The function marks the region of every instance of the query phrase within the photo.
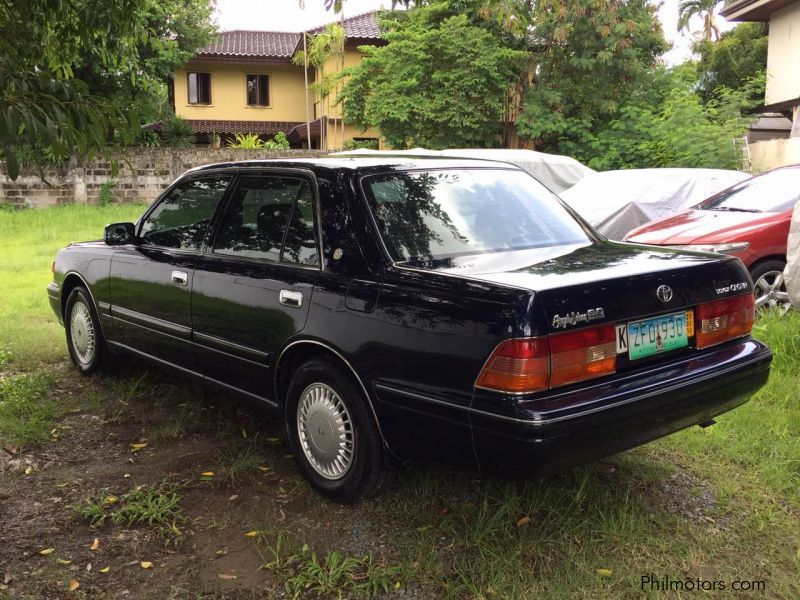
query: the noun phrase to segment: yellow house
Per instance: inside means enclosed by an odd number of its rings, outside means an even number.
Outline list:
[[[230,136],[236,133],[255,133],[268,138],[279,132],[285,133],[293,147],[310,147],[329,150],[341,148],[352,140],[362,144],[380,145],[379,133],[374,130],[363,131],[345,123],[343,133],[340,107],[335,105],[334,94],[325,99],[319,97],[306,87],[305,69],[292,63],[293,56],[303,49],[303,39],[321,32],[321,28],[299,33],[239,30],[222,32],[215,43],[201,50],[183,69],[176,71],[170,86],[170,100],[177,115],[188,121],[200,140],[213,133]],[[357,65],[361,59],[357,46],[383,44],[377,22],[377,15],[375,11],[344,19],[345,44],[344,67]],[[341,59],[328,61],[323,69],[326,75],[338,73],[342,69]],[[309,67],[308,76],[309,84],[320,80],[321,74]]]

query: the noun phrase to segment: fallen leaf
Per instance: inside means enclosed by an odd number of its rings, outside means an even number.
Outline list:
[[[122,476],[125,478],[129,478],[132,476],[128,473],[126,473]]]
[[[68,565],[72,563],[72,561],[68,559],[56,558],[56,562],[59,564],[64,565]]]
[[[202,472],[201,475],[203,477],[212,477],[214,476],[214,472],[212,471],[204,471],[206,472]]]
[[[69,582],[69,586],[68,587],[69,591],[75,591],[80,585],[78,581],[73,579]]]
[[[90,545],[90,550],[92,550],[94,551],[98,549],[100,544],[100,540],[98,538],[94,538],[94,540],[91,546]]]
[[[517,527],[521,527],[529,524],[531,520],[529,516],[523,516],[517,520],[516,525]]]
[[[31,475],[33,471],[33,467],[32,466],[28,466],[24,471],[25,475]]]
[[[265,466],[259,466],[258,469],[264,472],[265,472],[269,471],[269,467]]]
[[[229,501],[233,501],[237,499],[238,499],[239,495],[237,494],[235,494],[229,497]]]
[[[247,432],[245,428],[243,426],[242,431],[242,437],[246,439],[247,437]]]
[[[111,567],[107,566],[106,567],[99,569],[99,572],[104,574],[109,572]]]
[[[244,534],[247,537],[257,537],[259,533],[257,530],[251,530],[253,531],[249,531]]]
[[[218,578],[222,580],[233,580],[237,579],[237,576],[228,574],[218,573]]]
[[[611,577],[613,573],[612,569],[602,568],[598,568],[597,570],[596,568],[596,573],[602,577]]]
[[[173,533],[177,536],[181,536],[182,535],[182,531],[173,523],[170,528]]]
[[[69,482],[65,482],[67,483],[63,483],[55,484],[55,487],[59,488],[63,488],[69,485]]]
[[[86,571],[89,572],[92,570],[92,564],[90,561],[86,566]]]
[[[147,447],[148,443],[144,442],[146,443],[141,443],[131,444],[131,452],[137,452]]]
[[[394,588],[398,590],[401,588],[401,585],[399,581],[398,581],[394,583]]]
[[[139,563],[142,569],[149,569],[153,567],[153,563],[148,561],[142,561]]]
[[[279,442],[279,438],[277,437],[270,437],[266,438],[266,441],[271,443],[275,443]]]
[[[228,552],[226,548],[222,548],[218,550],[215,552],[216,556],[223,556],[227,554]]]
[[[119,498],[118,497],[113,495],[109,495],[104,499],[103,504],[106,505],[113,505],[119,502]]]
[[[44,549],[39,552],[42,555],[46,555],[44,556],[51,554],[55,551],[55,548],[47,548],[45,549]]]

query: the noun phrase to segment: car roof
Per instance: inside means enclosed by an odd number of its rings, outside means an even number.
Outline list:
[[[402,156],[381,156],[379,157],[340,157],[332,158],[324,157],[282,158],[247,160],[216,163],[201,166],[190,169],[187,173],[214,169],[235,168],[279,167],[300,168],[315,170],[326,169],[330,170],[369,171],[373,172],[388,168],[405,170],[416,169],[488,168],[522,170],[506,162],[478,159]]]

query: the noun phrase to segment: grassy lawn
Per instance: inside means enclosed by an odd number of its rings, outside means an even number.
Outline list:
[[[79,593],[113,598],[128,589],[133,597],[196,598],[319,597],[476,598],[563,598],[698,597],[698,591],[665,592],[641,583],[642,579],[702,582],[708,597],[799,598],[800,586],[800,314],[763,316],[754,333],[776,352],[770,383],[746,405],[718,418],[715,427],[693,428],[619,456],[542,481],[514,483],[435,468],[408,468],[387,492],[351,508],[322,502],[300,477],[282,441],[282,426],[249,409],[233,404],[220,395],[175,381],[174,376],[132,365],[116,376],[81,378],[67,366],[63,335],[47,304],[45,290],[55,249],[72,240],[97,238],[106,222],[134,219],[140,206],[64,208],[0,214],[0,265],[5,289],[0,301],[0,448],[18,448],[6,463],[0,462],[0,518],[8,544],[0,548],[0,598],[64,597],[74,581]],[[737,580],[745,591],[730,589]]]

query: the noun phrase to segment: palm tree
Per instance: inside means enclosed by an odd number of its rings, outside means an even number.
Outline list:
[[[703,40],[719,39],[720,35],[720,31],[716,24],[714,12],[717,5],[723,3],[719,0],[682,0],[679,5],[678,31],[684,30],[689,30],[689,23],[692,17],[697,16],[701,17],[703,21]]]

